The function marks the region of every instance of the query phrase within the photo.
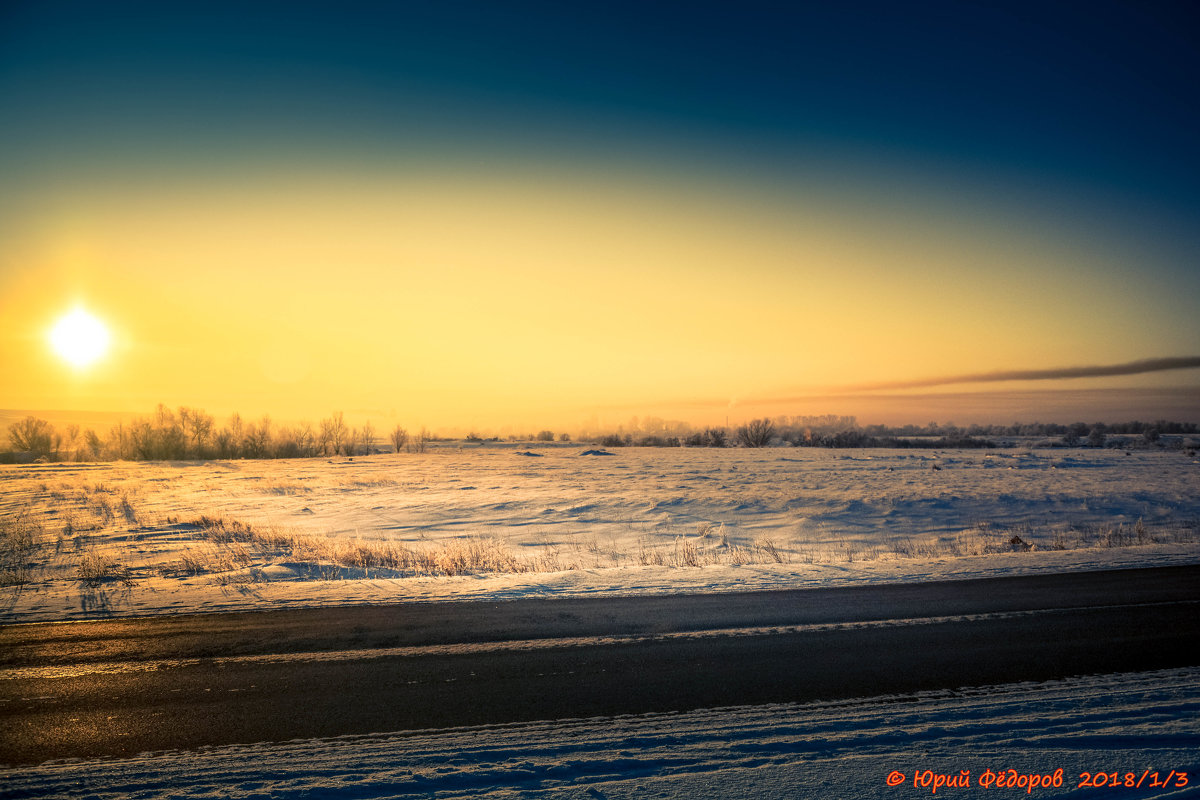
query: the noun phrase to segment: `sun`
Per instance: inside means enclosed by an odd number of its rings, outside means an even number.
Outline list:
[[[76,367],[84,367],[93,363],[106,353],[109,345],[110,335],[107,328],[103,322],[82,308],[77,308],[58,320],[50,333],[50,342],[55,352],[66,361]]]

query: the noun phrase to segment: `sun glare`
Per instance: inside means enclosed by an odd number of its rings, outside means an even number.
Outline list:
[[[108,348],[110,336],[104,323],[80,307],[61,318],[55,325],[50,334],[50,342],[55,352],[66,361],[76,367],[84,367],[90,365],[104,355]]]

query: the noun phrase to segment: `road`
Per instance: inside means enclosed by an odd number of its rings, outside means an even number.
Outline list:
[[[78,623],[13,625],[0,628],[0,764],[12,766],[68,757],[128,756],[142,751],[456,726],[856,697],[1200,664],[1200,566],[883,586],[709,595],[426,604],[174,616]]]

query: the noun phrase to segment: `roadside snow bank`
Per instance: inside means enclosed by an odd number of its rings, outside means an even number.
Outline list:
[[[131,759],[54,763],[3,773],[6,798],[122,798],[143,796],[252,798],[327,797],[385,798],[478,796],[604,800],[627,798],[796,798],[803,797],[912,798],[933,796],[925,777],[969,775],[969,786],[939,791],[950,796],[1153,798],[1194,796],[1200,773],[1200,669],[1192,668],[984,687],[838,702],[725,708],[676,713],[529,723],[149,753]],[[985,775],[1010,770],[1024,776],[1062,774],[1062,785],[1033,790],[984,788]],[[1083,774],[1118,775],[1119,788],[1078,789]],[[1124,785],[1127,774],[1143,783],[1136,791]]]

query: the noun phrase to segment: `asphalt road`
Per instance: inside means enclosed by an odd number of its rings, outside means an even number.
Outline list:
[[[253,612],[0,627],[0,764],[17,765],[70,757],[128,756],[142,751],[532,720],[856,697],[1200,664],[1200,566],[886,586],[711,595],[428,604]]]

